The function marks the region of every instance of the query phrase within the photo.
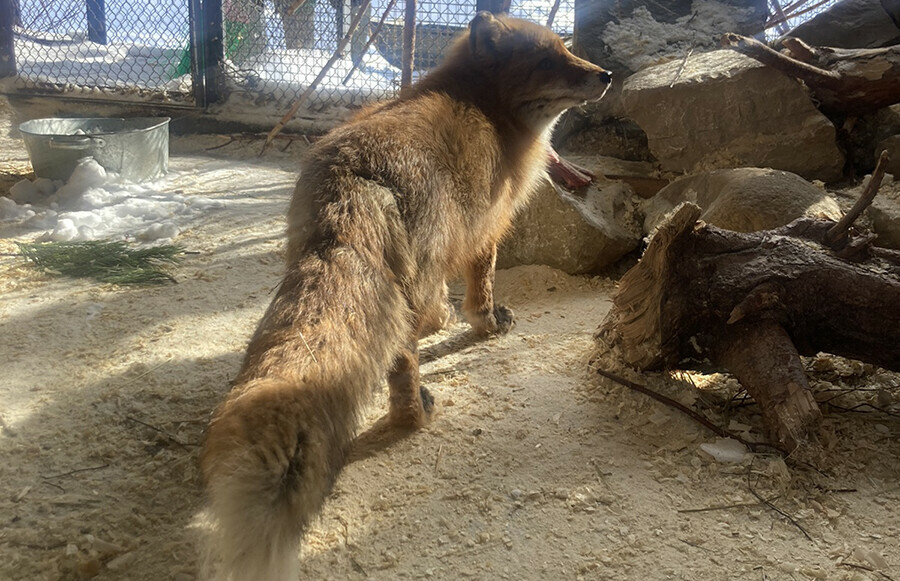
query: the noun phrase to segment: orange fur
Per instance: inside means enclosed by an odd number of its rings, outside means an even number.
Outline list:
[[[419,386],[417,339],[444,324],[453,311],[447,304],[445,278],[462,274],[468,283],[463,312],[477,334],[505,333],[513,323],[512,311],[493,303],[493,282],[496,245],[543,175],[550,131],[557,117],[570,106],[601,97],[609,83],[609,73],[569,53],[558,37],[543,27],[519,20],[479,12],[466,35],[454,44],[443,64],[396,100],[372,107],[316,143],[306,157],[288,215],[287,272],[277,294],[252,339],[236,385],[214,413],[200,457],[213,525],[210,543],[217,577],[234,580],[293,579],[299,538],[320,509],[346,459],[357,428],[357,416],[373,388],[387,376],[390,389],[390,411],[370,432],[370,441],[381,446],[426,424],[431,396]]]

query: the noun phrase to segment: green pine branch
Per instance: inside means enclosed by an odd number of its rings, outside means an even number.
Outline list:
[[[166,268],[176,263],[185,249],[176,245],[165,245],[143,248],[132,248],[124,242],[107,241],[17,243],[21,254],[27,259],[46,272],[81,278],[92,278],[101,282],[123,285],[133,284],[142,285],[176,282]]]

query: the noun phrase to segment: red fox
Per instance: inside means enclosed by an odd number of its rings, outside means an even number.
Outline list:
[[[549,29],[521,20],[480,12],[450,50],[442,65],[392,101],[375,106],[323,137],[307,153],[288,213],[287,269],[279,289],[252,338],[234,387],[214,412],[199,459],[213,525],[210,540],[216,578],[238,581],[296,580],[298,544],[305,529],[320,510],[346,460],[356,432],[360,410],[372,390],[387,376],[390,410],[367,434],[384,443],[426,425],[434,401],[419,381],[417,340],[443,325],[454,310],[447,302],[445,279],[462,274],[468,284],[462,310],[476,335],[506,333],[514,322],[512,311],[494,303],[493,286],[497,243],[544,174],[551,130],[557,118],[569,107],[601,98],[611,81],[609,72],[571,54]]]

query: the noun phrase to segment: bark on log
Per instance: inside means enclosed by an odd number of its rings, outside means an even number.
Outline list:
[[[826,113],[839,114],[859,114],[878,109],[900,102],[900,45],[874,49],[844,49],[810,46],[795,38],[788,38],[781,40],[788,53],[781,53],[754,39],[730,33],[723,36],[722,44],[804,82],[819,103],[819,107]]]
[[[803,218],[776,230],[741,234],[697,222],[701,208],[683,203],[657,231],[639,263],[622,278],[613,306],[597,336],[608,345],[617,347],[624,362],[640,369],[675,369],[687,358],[707,359],[731,371],[760,405],[770,438],[791,450],[812,436],[820,415],[809,388],[798,356],[829,352],[900,371],[900,253],[875,250],[846,238],[833,243],[828,234],[835,222]],[[853,261],[839,257],[850,249]]]

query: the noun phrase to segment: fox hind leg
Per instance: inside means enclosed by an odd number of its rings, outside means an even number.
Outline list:
[[[418,354],[415,342],[397,354],[388,377],[389,393],[389,411],[370,428],[358,436],[352,445],[349,457],[351,462],[372,456],[427,425],[433,413],[434,399],[428,390],[420,383]]]
[[[389,390],[389,411],[387,416],[392,424],[401,430],[414,430],[425,426],[428,422],[433,409],[434,399],[420,381],[418,350],[415,344],[400,353],[395,359],[394,365],[388,377]]]
[[[474,332],[479,335],[495,335],[507,333],[512,327],[515,321],[514,313],[507,307],[495,304],[493,295],[496,259],[496,244],[492,244],[469,264],[465,271],[466,285],[466,294],[463,306],[463,311]]]
[[[449,299],[449,293],[446,282],[442,282],[437,288],[435,295],[427,305],[421,317],[421,321],[418,332],[419,338],[423,338],[453,325],[457,321],[456,309]]]

